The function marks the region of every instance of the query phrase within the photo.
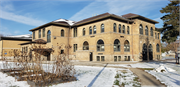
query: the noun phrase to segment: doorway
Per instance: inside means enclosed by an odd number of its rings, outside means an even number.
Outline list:
[[[90,52],[90,61],[93,61],[93,54],[94,53]]]
[[[47,52],[47,61],[50,61],[50,54],[51,53]]]

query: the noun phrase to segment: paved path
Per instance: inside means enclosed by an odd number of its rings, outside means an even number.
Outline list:
[[[140,69],[134,68],[129,68],[130,70],[140,78],[141,86],[143,87],[147,87],[145,86],[150,87],[167,87],[161,83],[159,82],[161,81],[159,81],[153,76]]]

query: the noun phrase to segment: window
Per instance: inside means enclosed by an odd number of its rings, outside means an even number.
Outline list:
[[[33,39],[35,39],[35,31],[33,31]]]
[[[116,32],[116,23],[114,23],[113,27],[113,31]]]
[[[157,36],[155,32],[155,39],[157,39]]]
[[[151,44],[149,46],[149,52],[153,52],[153,48]]]
[[[123,24],[123,29],[122,33],[126,34],[125,33],[125,26]]]
[[[159,32],[157,36],[158,38],[159,40]]]
[[[64,30],[62,28],[61,33],[61,37],[64,37]]]
[[[148,37],[148,27],[146,25],[145,29],[145,33]]]
[[[97,56],[97,61],[100,61],[100,56]]]
[[[41,38],[41,30],[39,30],[39,38]]]
[[[47,42],[51,42],[51,32],[52,31],[48,30],[47,35]]]
[[[77,44],[74,44],[74,52],[78,51],[77,50]]]
[[[117,61],[117,56],[114,56],[114,61]]]
[[[128,56],[128,61],[130,61],[130,56]]]
[[[101,61],[105,61],[105,57],[103,56],[101,56]]]
[[[43,30],[43,37],[45,37],[45,27]]]
[[[160,48],[158,43],[156,46],[156,51],[159,52],[160,52]]]
[[[143,28],[142,24],[140,24],[139,29],[140,34],[144,35],[143,34]]]
[[[124,43],[124,50],[125,52],[129,52],[130,50],[130,45],[128,40],[127,39]]]
[[[143,51],[146,52],[147,52],[147,46],[144,42],[143,47]]]
[[[22,49],[22,54],[24,50],[23,51],[23,46]]]
[[[89,34],[92,34],[92,29],[93,28],[89,27]]]
[[[96,26],[94,26],[93,29],[94,34],[96,34]]]
[[[83,28],[83,36],[85,36],[85,28]]]
[[[151,27],[150,33],[151,31],[151,36],[153,36],[153,28]]]
[[[87,41],[86,40],[83,44],[83,50],[89,50],[89,45]]]
[[[114,42],[114,51],[120,51],[120,42],[117,38]]]
[[[129,26],[127,26],[127,34],[130,34]]]
[[[74,37],[77,37],[77,28],[74,28]]]
[[[104,44],[103,40],[98,40],[97,45],[97,51],[104,51]]]
[[[118,56],[118,61],[121,61],[121,56]]]
[[[104,32],[104,24],[101,24],[101,33]]]
[[[127,61],[127,56],[124,56],[125,61]]]
[[[63,51],[62,49],[60,54],[63,54],[64,53],[64,49]]]
[[[119,24],[119,33],[121,33],[121,24]]]

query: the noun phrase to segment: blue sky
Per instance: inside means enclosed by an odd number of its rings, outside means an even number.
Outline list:
[[[159,28],[163,26],[163,22],[160,18],[165,14],[160,13],[161,8],[166,6],[170,2],[167,0],[0,0],[0,34],[7,35],[14,35],[31,34],[31,32],[29,32],[29,30],[39,26],[47,23],[61,18],[70,20],[75,21],[79,21],[83,19],[91,17],[94,15],[96,15],[108,12],[114,14],[119,15],[123,15],[128,13],[132,13],[141,15],[143,16],[157,21],[161,23],[155,25]]]

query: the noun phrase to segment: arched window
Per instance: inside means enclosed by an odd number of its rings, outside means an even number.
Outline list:
[[[143,51],[146,52],[147,50],[147,46],[144,42],[143,47]]]
[[[143,28],[142,24],[140,24],[139,29],[140,34],[144,35],[143,34]]]
[[[90,25],[89,30],[89,34],[92,34],[92,29]]]
[[[151,31],[151,36],[153,36],[153,28],[151,27],[150,33]]]
[[[125,52],[129,52],[130,50],[130,45],[128,40],[127,39],[124,43],[124,50]]]
[[[156,47],[156,51],[159,52],[160,52],[159,44],[157,44]]]
[[[122,33],[126,34],[125,33],[125,26],[123,24],[123,29]]]
[[[153,52],[153,48],[151,44],[149,46],[149,52]]]
[[[47,35],[47,42],[51,42],[51,32],[52,31],[48,30]]]
[[[83,37],[85,34],[85,28],[83,28]]]
[[[114,51],[120,51],[120,42],[117,38],[114,42]]]
[[[41,30],[39,30],[39,38],[41,38]]]
[[[101,24],[101,33],[104,32],[104,24]]]
[[[114,23],[113,27],[113,31],[116,32],[116,23]]]
[[[35,31],[33,31],[33,39],[35,39]]]
[[[96,26],[94,26],[93,29],[94,34],[96,34]]]
[[[61,36],[64,37],[64,30],[62,28],[61,32]]]
[[[159,32],[157,37],[158,37],[159,40]]]
[[[121,24],[119,24],[119,33],[121,33]]]
[[[148,35],[148,27],[146,25],[145,30],[145,34]]]
[[[100,39],[100,40],[97,41],[97,51],[104,51],[104,41]]]
[[[89,45],[87,41],[86,40],[83,44],[83,50],[89,50]]]
[[[157,36],[155,32],[155,39],[157,39]]]
[[[130,34],[129,26],[127,26],[127,34]]]

